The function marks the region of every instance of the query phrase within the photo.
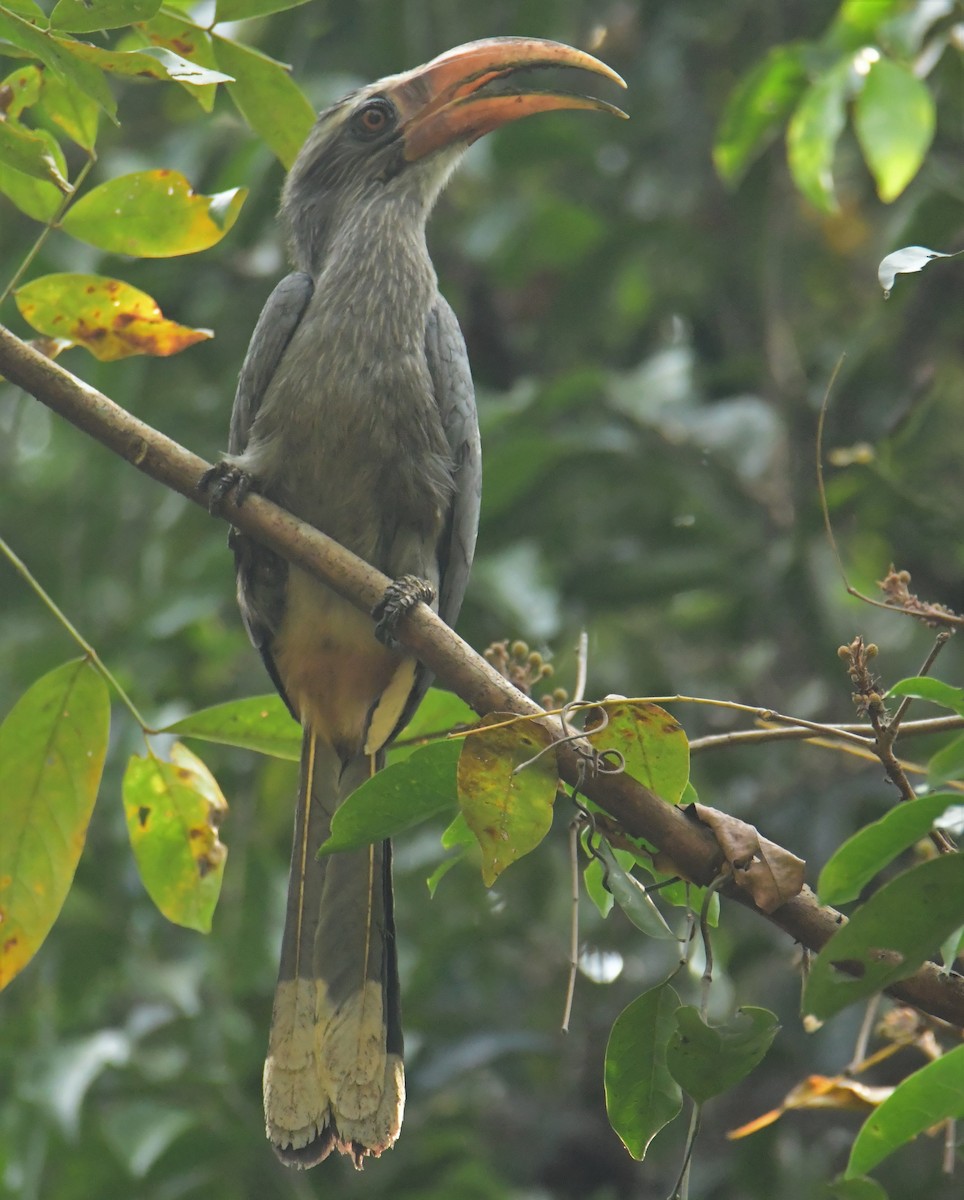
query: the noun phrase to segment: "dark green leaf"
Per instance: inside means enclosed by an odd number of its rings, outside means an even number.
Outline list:
[[[674,1078],[694,1101],[700,1104],[732,1087],[754,1069],[763,1058],[779,1029],[779,1023],[775,1015],[767,1009],[755,1007],[741,1007],[733,1020],[723,1025],[711,1026],[706,1024],[695,1007],[685,1005],[675,1013],[677,1028],[670,1039],[667,1049],[667,1067]]]
[[[854,114],[854,127],[866,161],[875,179],[879,198],[887,204],[900,195],[919,170],[934,135],[936,120],[935,103],[929,90],[910,69],[888,59],[882,58],[872,64],[856,102]]]
[[[291,79],[288,69],[282,64],[252,49],[216,35],[214,45],[218,64],[234,78],[228,89],[232,99],[251,129],[263,139],[285,167],[290,167],[314,122],[315,113],[305,96]]]
[[[149,754],[143,758],[135,756],[130,760],[123,782],[123,797],[129,835],[141,878],[152,900],[169,921],[202,932],[209,932],[214,910],[219,896],[227,852],[217,832],[228,807],[220,790],[205,764],[180,743],[173,744],[169,763]]]
[[[887,1098],[868,1117],[855,1140],[845,1174],[846,1178],[862,1175],[872,1169],[890,1154],[919,1134],[945,1120],[964,1117],[964,1046],[959,1046],[903,1080]]]
[[[939,787],[947,781],[964,779],[964,734],[961,734],[932,756],[928,763],[928,785],[933,788]]]
[[[669,984],[662,984],[645,993],[630,1004],[618,1017],[610,1034],[605,1057],[605,1087],[607,1111],[611,1125],[633,1157],[642,1161],[654,1136],[677,1116],[682,1106],[681,1089],[670,1073],[666,1064],[667,1046],[676,1029],[675,1013],[679,1006],[678,996]]]
[[[635,926],[650,937],[661,939],[672,939],[676,936],[667,924],[658,908],[641,883],[625,870],[616,859],[612,850],[604,839],[600,839],[595,852],[603,859],[605,870],[605,883],[615,902]]]
[[[955,712],[964,717],[964,688],[956,687],[930,677],[910,677],[895,683],[888,691],[886,696],[908,696],[929,701]]]
[[[0,726],[0,927],[0,989],[6,986],[28,963],[53,926],[69,890],[82,851],[105,760],[109,729],[109,698],[104,680],[86,660],[75,660],[42,676],[20,699]]]
[[[824,1020],[848,1005],[876,993],[916,970],[958,926],[964,924],[964,854],[954,853],[925,862],[892,879],[854,913],[822,949],[812,965],[803,1000],[803,1012]]]
[[[320,853],[356,849],[398,834],[444,811],[454,808],[457,794],[456,775],[461,745],[459,741],[445,740],[422,747],[405,760],[388,766],[367,780],[338,807],[332,820],[330,837],[322,846]]]
[[[832,168],[837,142],[844,127],[846,115],[845,107],[851,78],[851,67],[848,59],[839,63],[819,77],[807,90],[795,109],[787,130],[788,161],[796,185],[815,207],[826,212],[835,211],[837,206],[832,173]]]
[[[962,803],[964,797],[950,793],[940,793],[899,804],[874,823],[860,830],[840,846],[821,871],[818,883],[820,901],[827,904],[845,903],[856,898],[871,879],[899,854],[928,833],[937,817],[949,806]]]
[[[50,17],[51,28],[68,32],[90,32],[126,26],[149,18],[160,8],[161,0],[57,0]]]
[[[100,71],[77,55],[82,43],[57,38],[11,12],[0,9],[0,38],[4,38],[45,64],[67,84],[89,97],[112,116],[116,111],[116,103]]]
[[[729,96],[719,125],[713,150],[714,163],[722,180],[730,186],[738,184],[751,164],[773,139],[799,97],[806,80],[803,45],[793,43],[775,47],[741,79]]]
[[[294,720],[281,698],[274,693],[226,703],[201,710],[165,727],[161,732],[239,747],[291,761],[300,761],[302,738],[302,727]]]

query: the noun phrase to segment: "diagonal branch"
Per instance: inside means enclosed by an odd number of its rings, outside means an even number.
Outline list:
[[[209,464],[133,416],[0,326],[0,373],[144,473],[205,508],[205,500],[196,487]],[[570,744],[562,744],[557,748],[561,773],[569,784],[581,783],[581,791],[619,821],[628,834],[656,845],[686,877],[705,886],[718,876],[724,858],[711,832],[625,774],[609,774],[586,778],[582,759]],[[251,495],[240,508],[227,500],[217,515],[314,575],[362,610],[370,613],[391,581],[323,534],[258,495]],[[482,715],[497,710],[531,717],[544,711],[531,699],[519,692],[422,603],[401,624],[397,635],[438,677]],[[820,905],[809,887],[768,915],[757,909],[746,892],[733,888],[727,894],[768,919],[801,944],[817,952],[845,920],[835,909]],[[964,977],[945,972],[929,963],[888,990],[895,998],[964,1028]],[[543,721],[556,739],[564,735],[558,720],[546,716]]]

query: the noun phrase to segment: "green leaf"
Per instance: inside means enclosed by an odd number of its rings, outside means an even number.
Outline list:
[[[85,659],[67,663],[43,676],[20,699],[0,726],[0,924],[0,988],[5,987],[27,964],[46,937],[65,901],[82,851],[105,760],[109,730],[109,696],[103,679]]]
[[[198,711],[164,728],[161,732],[243,748],[290,761],[300,761],[303,731],[278,695],[270,694],[225,703]]]
[[[603,859],[605,870],[604,886],[610,891],[615,902],[635,926],[649,936],[660,939],[672,939],[676,936],[667,924],[658,908],[641,883],[620,865],[606,840],[601,838],[595,852]]]
[[[39,111],[52,123],[59,128],[78,145],[88,150],[93,149],[97,138],[100,108],[91,98],[66,84],[63,79],[48,71],[44,76]]]
[[[61,222],[64,231],[79,239],[106,251],[140,257],[169,257],[202,251],[217,243],[233,227],[248,190],[241,188],[210,196],[195,193],[187,179],[176,170],[158,169],[114,178],[90,191],[73,204]]]
[[[447,849],[456,849],[458,852],[442,860],[426,881],[430,896],[434,896],[440,881],[457,863],[465,859],[472,847],[477,847],[476,839],[466,823],[463,814],[459,811],[441,836],[442,846]]]
[[[755,1007],[741,1007],[732,1021],[718,1026],[707,1025],[695,1007],[687,1006],[678,1009],[675,1014],[677,1026],[667,1045],[667,1067],[674,1078],[698,1105],[732,1087],[753,1070],[763,1058],[780,1027],[776,1016],[767,1009]]]
[[[928,833],[936,819],[950,806],[964,802],[964,796],[948,793],[937,793],[899,804],[875,822],[861,829],[836,850],[821,872],[818,883],[818,893],[822,903],[835,905],[856,899],[870,880],[899,854]]]
[[[434,687],[429,689],[409,723],[399,734],[397,742],[412,743],[400,746],[394,743],[388,747],[388,762],[396,762],[410,756],[418,747],[417,742],[421,739],[445,734],[458,727],[472,726],[478,723],[478,717],[468,705],[453,693]]]
[[[213,914],[219,896],[227,851],[219,839],[218,829],[228,808],[225,799],[205,764],[180,743],[172,745],[170,762],[162,761],[150,752],[144,758],[132,756],[123,780],[123,801],[131,843],[143,884],[161,913],[173,923],[205,933],[210,931]]]
[[[956,687],[930,677],[910,677],[896,683],[887,691],[887,696],[908,696],[929,701],[955,712],[964,717],[964,688]]]
[[[875,1180],[864,1177],[856,1177],[849,1179],[839,1178],[830,1182],[828,1186],[830,1195],[836,1200],[887,1200],[887,1193]]]
[[[218,64],[235,78],[228,86],[229,94],[250,128],[262,138],[286,168],[291,166],[315,120],[315,113],[307,99],[290,77],[288,67],[250,48],[216,35],[214,44]]]
[[[882,58],[872,64],[856,102],[854,114],[855,131],[866,161],[875,179],[879,198],[887,204],[897,198],[917,173],[932,142],[936,124],[936,112],[934,100],[928,88],[907,68],[889,59]]]
[[[597,858],[592,857],[583,871],[583,880],[587,894],[603,918],[607,918],[615,903],[612,893],[604,885],[605,872],[601,862]],[[628,867],[634,861],[632,856],[621,851],[614,852],[630,859],[630,864],[620,864]]]
[[[933,788],[939,787],[947,781],[964,779],[964,734],[957,737],[939,751],[934,754],[928,763],[927,772],[928,785]]]
[[[46,28],[48,24],[46,13],[34,0],[7,0],[2,7],[17,14],[42,29]]]
[[[309,0],[218,0],[216,10],[215,23],[243,20],[287,10],[305,4]]]
[[[43,83],[43,74],[36,65],[26,64],[19,67],[3,79],[0,89],[6,102],[3,110],[7,120],[20,118],[23,111],[37,103],[40,97]]]
[[[907,0],[844,0],[825,35],[824,42],[842,49],[853,50],[861,49],[869,42],[877,40],[881,32],[880,27],[889,19],[905,13],[909,6]]]
[[[460,808],[482,849],[482,879],[490,887],[502,871],[536,847],[551,827],[554,800],[558,787],[558,771],[554,750],[543,752],[551,743],[551,734],[533,722],[516,722],[472,734],[464,739],[458,762],[458,792]],[[482,723],[505,721],[506,714],[490,714]]]
[[[943,855],[902,873],[879,890],[832,937],[813,962],[803,997],[803,1012],[824,1020],[848,1005],[876,993],[916,970],[964,920],[964,853]]]
[[[852,1148],[845,1174],[846,1178],[865,1174],[893,1152],[922,1132],[947,1119],[964,1117],[964,1046],[959,1046],[903,1080],[888,1097],[869,1116],[859,1132]]]
[[[205,70],[216,71],[218,66],[210,32],[179,14],[175,16],[163,10],[139,29],[147,45],[165,49]],[[196,80],[178,80],[206,113],[212,111],[216,96],[217,84],[198,85]]]
[[[59,186],[13,169],[5,169],[0,175],[0,189],[17,208],[35,220],[46,223],[52,220],[63,204],[64,194]],[[44,129],[35,130],[33,135],[45,142],[50,157],[56,165],[62,177],[66,177],[67,165],[62,149],[54,136]],[[0,143],[2,143],[4,124],[0,122]]]
[[[112,116],[116,113],[116,103],[100,71],[77,55],[78,47],[84,44],[58,38],[8,10],[0,7],[0,36],[46,65],[67,84],[89,97]]]
[[[850,58],[840,62],[817,79],[803,95],[790,120],[787,132],[788,161],[796,186],[815,207],[826,212],[835,211],[837,206],[832,175],[832,168],[837,142],[844,127],[846,115],[845,107],[851,79]]]
[[[445,740],[429,744],[402,761],[388,766],[377,772],[344,800],[332,818],[330,836],[320,849],[320,854],[359,848],[396,835],[454,807],[456,794],[456,772],[461,747],[458,741]]]
[[[52,135],[30,130],[12,119],[0,120],[0,163],[5,171],[14,170],[32,178],[54,184],[61,193],[68,194],[71,190],[61,168],[63,157],[61,153],[59,160],[51,150]]]
[[[174,82],[202,87],[231,80],[231,76],[218,71],[200,66],[162,46],[150,46],[130,51],[120,51],[105,49],[83,42],[71,42],[69,47],[74,58],[103,72],[130,78],[143,78]]]
[[[680,1003],[672,986],[664,983],[639,996],[618,1017],[610,1034],[605,1057],[605,1086],[607,1113],[612,1126],[633,1158],[642,1161],[654,1136],[677,1116],[682,1106],[681,1089],[670,1073],[666,1064],[667,1046],[676,1029],[675,1013]]]
[[[740,80],[727,99],[713,148],[713,159],[720,178],[731,187],[738,185],[751,164],[771,142],[800,95],[806,80],[804,62],[805,48],[804,44],[792,43],[775,47]]]
[[[112,361],[135,354],[169,356],[213,335],[209,330],[188,328],[166,319],[155,301],[147,294],[119,280],[95,275],[61,273],[39,277],[14,292],[21,315],[38,332],[85,346],[99,361]]]
[[[148,19],[160,8],[161,0],[58,0],[50,16],[50,24],[52,28],[68,32],[89,32],[117,28]]]
[[[672,805],[679,802],[689,778],[689,747],[685,733],[676,719],[656,704],[627,701],[604,706],[609,722],[597,732],[592,732],[596,723],[587,723],[588,739],[597,750],[613,749],[621,754],[625,764],[625,772]]]

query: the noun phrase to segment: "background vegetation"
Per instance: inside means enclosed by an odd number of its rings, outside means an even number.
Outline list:
[[[713,695],[823,720],[851,720],[850,686],[835,651],[858,632],[878,643],[884,683],[915,673],[933,640],[924,628],[846,597],[823,531],[815,488],[815,420],[834,364],[845,351],[828,422],[830,508],[852,583],[867,593],[896,561],[921,595],[964,610],[961,499],[964,288],[958,263],[937,263],[883,300],[875,269],[886,252],[914,242],[948,251],[964,246],[964,89],[960,5],[816,2],[493,0],[487,3],[316,0],[233,29],[238,38],[287,63],[316,108],[358,83],[416,64],[459,42],[506,32],[552,37],[594,50],[628,79],[627,124],[568,113],[512,126],[477,146],[441,201],[429,235],[442,286],[463,322],[480,398],[486,475],[479,557],[459,631],[476,646],[520,635],[555,660],[557,682],[571,685],[578,630],[589,630],[589,693]],[[639,1167],[608,1128],[602,1094],[602,1050],[616,1014],[666,973],[676,951],[641,939],[619,912],[604,923],[587,904],[582,929],[588,952],[569,1035],[558,1033],[567,973],[569,892],[564,810],[551,840],[485,891],[475,870],[456,867],[431,901],[424,880],[437,859],[437,829],[402,839],[396,859],[410,1103],[400,1144],[361,1176],[333,1162],[304,1177],[279,1167],[262,1135],[260,1079],[283,909],[295,775],[292,765],[216,748],[204,752],[232,806],[222,834],[231,854],[210,937],[166,924],[139,883],[118,798],[124,762],[142,743],[134,723],[118,721],[84,857],[61,918],[36,960],[0,999],[0,1188],[22,1200],[109,1197],[617,1197],[666,1195],[678,1170],[682,1129],[662,1135]],[[0,528],[157,724],[229,698],[268,690],[239,624],[223,527],[130,469],[10,388],[0,396]],[[124,260],[55,232],[30,270],[114,273],[157,298],[167,316],[217,335],[177,356],[98,363],[78,349],[64,363],[138,415],[211,460],[224,448],[234,379],[261,305],[285,265],[274,214],[283,168],[220,93],[210,117],[177,85],[119,83],[120,127],[103,122],[92,181],[161,166],[181,170],[201,193],[251,188],[233,231],[212,249],[189,258]],[[743,1142],[724,1143],[724,1131],[770,1108],[807,1073],[839,1071],[849,1060],[860,1012],[847,1012],[813,1035],[800,1030],[794,949],[755,917],[728,908],[715,940],[714,1012],[747,1002],[776,1010],[784,1027],[765,1061],[726,1102],[708,1106],[692,1182],[696,1196],[805,1199],[842,1166],[860,1115],[797,1113]],[[843,132],[833,164],[834,195],[791,177],[783,136],[788,107],[774,99],[771,143],[726,187],[712,157],[724,107],[745,74],[787,43],[806,43],[800,69],[810,83],[868,43],[919,67],[936,102],[937,130],[921,170],[894,202],[883,204],[852,125]],[[700,755],[692,776],[703,801],[742,817],[808,860],[810,882],[839,841],[894,802],[879,768],[797,743]],[[75,650],[6,564],[0,566],[0,701],[5,711],[31,682]],[[960,1181],[941,1181],[939,1144],[924,1137],[888,1164],[890,1196],[956,1196]],[[0,279],[12,276],[40,227],[0,197]],[[732,725],[713,709],[675,707],[691,738]],[[891,1083],[920,1061],[911,1050],[873,1078]],[[943,679],[960,680],[961,651],[952,644],[939,663]],[[9,300],[0,319],[27,332]],[[84,158],[67,148],[71,179]]]

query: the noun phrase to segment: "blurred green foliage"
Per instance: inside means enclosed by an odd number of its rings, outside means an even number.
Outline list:
[[[953,259],[902,279],[884,303],[875,266],[893,248],[916,243],[950,252],[963,244],[962,76],[958,4],[635,0],[319,0],[282,12],[280,0],[221,0],[216,14],[249,50],[214,44],[210,67],[236,74],[236,58],[283,60],[314,106],[471,38],[521,32],[589,47],[628,79],[627,124],[564,113],[512,126],[475,147],[439,205],[429,236],[442,287],[462,320],[477,381],[486,457],[480,554],[459,630],[476,646],[519,634],[555,657],[556,682],[572,684],[578,630],[590,631],[590,694],[722,696],[819,719],[850,719],[849,686],[835,649],[859,632],[879,644],[883,682],[915,674],[932,636],[908,620],[847,598],[822,529],[815,484],[815,423],[833,366],[845,351],[827,422],[828,503],[851,583],[871,594],[891,561],[911,571],[917,594],[964,610],[962,268]],[[279,1167],[261,1133],[260,1078],[283,911],[295,766],[217,747],[200,748],[232,807],[221,834],[231,853],[210,937],[168,925],[145,894],[131,859],[121,801],[122,766],[141,739],[119,716],[88,843],[62,917],[38,957],[0,1000],[0,1193],[23,1200],[309,1197],[622,1197],[667,1194],[678,1169],[682,1130],[658,1136],[643,1167],[630,1159],[606,1123],[601,1062],[614,1017],[674,966],[675,945],[642,940],[627,920],[582,909],[586,953],[569,1036],[558,1034],[566,984],[570,904],[563,811],[549,840],[485,891],[475,868],[455,867],[430,900],[424,879],[438,859],[437,829],[401,837],[396,858],[410,1102],[399,1146],[360,1176],[333,1162],[304,1177]],[[240,630],[222,525],[146,480],[21,394],[0,395],[0,528],[158,727],[218,701],[266,690],[260,665]],[[121,125],[101,119],[92,183],[163,167],[183,173],[205,195],[250,188],[233,230],[209,251],[183,259],[125,260],[54,231],[30,271],[119,274],[177,320],[217,336],[173,358],[97,363],[76,349],[64,363],[149,422],[210,459],[224,448],[234,379],[262,303],[285,266],[274,209],[284,161],[300,138],[262,102],[266,66],[234,104],[218,93],[209,117],[186,86],[121,80],[111,85]],[[741,1143],[725,1144],[722,1132],[770,1108],[807,1072],[834,1073],[849,1060],[859,1013],[847,1012],[814,1036],[802,1034],[793,948],[751,915],[726,909],[714,939],[717,1017],[739,1003],[766,1004],[785,1026],[766,1060],[718,1109],[709,1103],[692,1173],[694,1196],[808,1200],[845,1161],[859,1117],[799,1113]],[[703,801],[748,820],[810,861],[810,880],[844,838],[895,800],[878,767],[786,744],[698,756],[692,776]],[[924,79],[937,119],[921,171],[891,205],[846,87],[817,148],[832,170],[835,206],[823,212],[800,194],[779,135],[798,103],[866,44]],[[5,712],[33,681],[76,651],[9,567],[0,562],[0,704]],[[763,129],[723,186],[713,164],[744,81],[783,55]],[[887,1190],[893,1198],[956,1196],[960,1183],[940,1180],[936,1144],[924,1138],[888,1161]],[[12,277],[40,227],[0,198],[0,281]],[[57,168],[76,178],[92,133],[83,105]],[[731,726],[712,709],[674,707],[691,737]],[[893,1083],[921,1060],[909,1051],[873,1080]],[[959,683],[962,653],[952,643],[937,673]],[[10,302],[0,319],[27,334]]]

